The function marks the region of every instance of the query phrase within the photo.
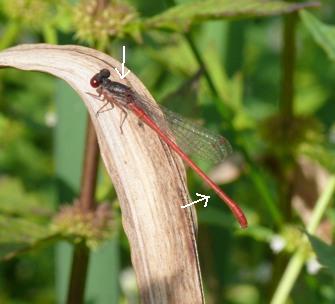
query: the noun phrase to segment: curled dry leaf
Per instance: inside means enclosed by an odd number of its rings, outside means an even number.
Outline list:
[[[210,177],[218,184],[230,183],[237,179],[241,174],[243,172],[245,163],[242,155],[237,153],[234,153],[225,161],[217,165],[209,174]]]
[[[123,135],[120,131],[120,113],[118,109],[105,112],[97,118],[95,114],[102,103],[87,95],[86,92],[95,93],[89,84],[89,79],[103,67],[112,70],[116,67],[120,68],[120,63],[105,54],[92,49],[78,46],[57,46],[45,44],[20,45],[0,52],[0,66],[39,71],[50,73],[66,81],[80,95],[88,110],[96,130],[103,161],[116,189],[122,210],[123,225],[130,242],[133,263],[143,303],[203,303],[202,286],[195,241],[194,220],[191,210],[179,208],[188,201],[184,169],[181,162],[158,138],[147,126],[139,126],[137,120],[131,113],[123,127]],[[149,93],[138,79],[131,72],[124,83],[130,86],[138,93],[146,96],[149,100],[153,100]],[[113,73],[114,80],[118,81],[117,74]]]
[[[293,178],[292,199],[292,203],[297,212],[300,216],[305,225],[309,222],[317,200],[324,191],[325,187],[330,179],[330,173],[322,167],[319,163],[307,157],[303,156],[298,159]],[[316,234],[318,236],[323,240],[330,243],[332,238],[333,225],[329,219],[325,218],[319,225]]]

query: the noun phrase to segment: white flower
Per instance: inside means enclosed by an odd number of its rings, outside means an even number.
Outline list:
[[[52,111],[48,111],[45,115],[44,120],[45,118],[45,124],[49,127],[55,127],[57,123],[58,119],[58,118],[55,112]]]
[[[311,257],[306,263],[307,272],[312,275],[313,275],[317,274],[322,267],[323,267],[319,262],[316,257]]]
[[[270,247],[274,253],[278,253],[284,249],[286,245],[286,240],[279,235],[274,235],[271,240],[270,243]]]
[[[121,271],[120,278],[120,282],[121,288],[128,298],[131,297],[135,297],[133,296],[137,294],[137,286],[135,273],[133,269],[134,268],[128,267]]]

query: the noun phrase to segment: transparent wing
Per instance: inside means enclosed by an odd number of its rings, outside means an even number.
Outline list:
[[[222,136],[216,133],[202,127],[190,120],[166,108],[148,101],[145,97],[134,93],[133,97],[135,103],[145,111],[161,129],[171,137],[186,154],[209,161],[213,163],[217,163],[223,161],[228,155],[232,153],[232,148],[229,142]]]
[[[169,128],[173,134],[177,143],[186,153],[202,159],[211,161],[213,163],[217,163],[224,160],[228,155],[232,153],[232,148],[229,142],[222,136],[200,126],[190,120],[183,117],[165,108],[161,108],[169,125]]]

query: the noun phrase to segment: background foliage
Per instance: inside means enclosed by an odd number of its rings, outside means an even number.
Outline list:
[[[335,214],[331,205],[335,184],[334,64],[335,56],[335,3],[329,0],[319,3],[250,0],[190,1],[106,1],[0,0],[0,49],[23,43],[81,44],[97,48],[118,58],[123,44],[127,46],[127,65],[145,84],[159,102],[225,135],[236,149],[233,157],[211,171],[207,162],[200,163],[246,211],[250,224],[249,230],[240,231],[219,199],[213,195],[207,208],[198,205],[199,229],[199,252],[207,303],[334,303],[334,248],[331,244]],[[101,166],[97,196],[98,201],[110,204],[114,220],[99,228],[88,218],[83,225],[79,214],[58,205],[74,202],[79,192],[86,117],[86,112],[75,93],[63,82],[44,74],[6,69],[0,71],[0,253],[3,260],[0,264],[0,303],[63,303],[66,296],[72,248],[69,244],[84,240],[93,249],[86,292],[86,303],[137,303],[136,283],[131,268],[129,246],[122,230],[117,199],[107,176]],[[190,171],[188,177],[190,194],[209,192]]]

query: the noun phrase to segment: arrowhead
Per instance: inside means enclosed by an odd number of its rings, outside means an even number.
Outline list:
[[[199,194],[201,193],[196,193],[196,195],[202,198],[203,199],[204,199],[208,200],[210,197],[210,196]]]
[[[117,73],[122,80],[122,75],[117,68],[114,68]]]
[[[210,196],[199,194],[201,193],[196,193],[197,196],[201,197],[202,200],[205,200],[204,207],[207,207],[207,204],[210,198]]]
[[[195,194],[200,197],[202,197],[199,200],[191,202],[191,203],[181,206],[181,208],[185,208],[190,206],[201,201],[205,200],[204,208],[205,207],[207,207],[208,200],[210,199],[210,196],[203,195],[198,193]]]
[[[123,73],[125,74],[118,72],[120,71],[116,68],[114,68],[115,70],[118,74],[121,79],[124,79],[130,71],[129,69],[126,73]]]

